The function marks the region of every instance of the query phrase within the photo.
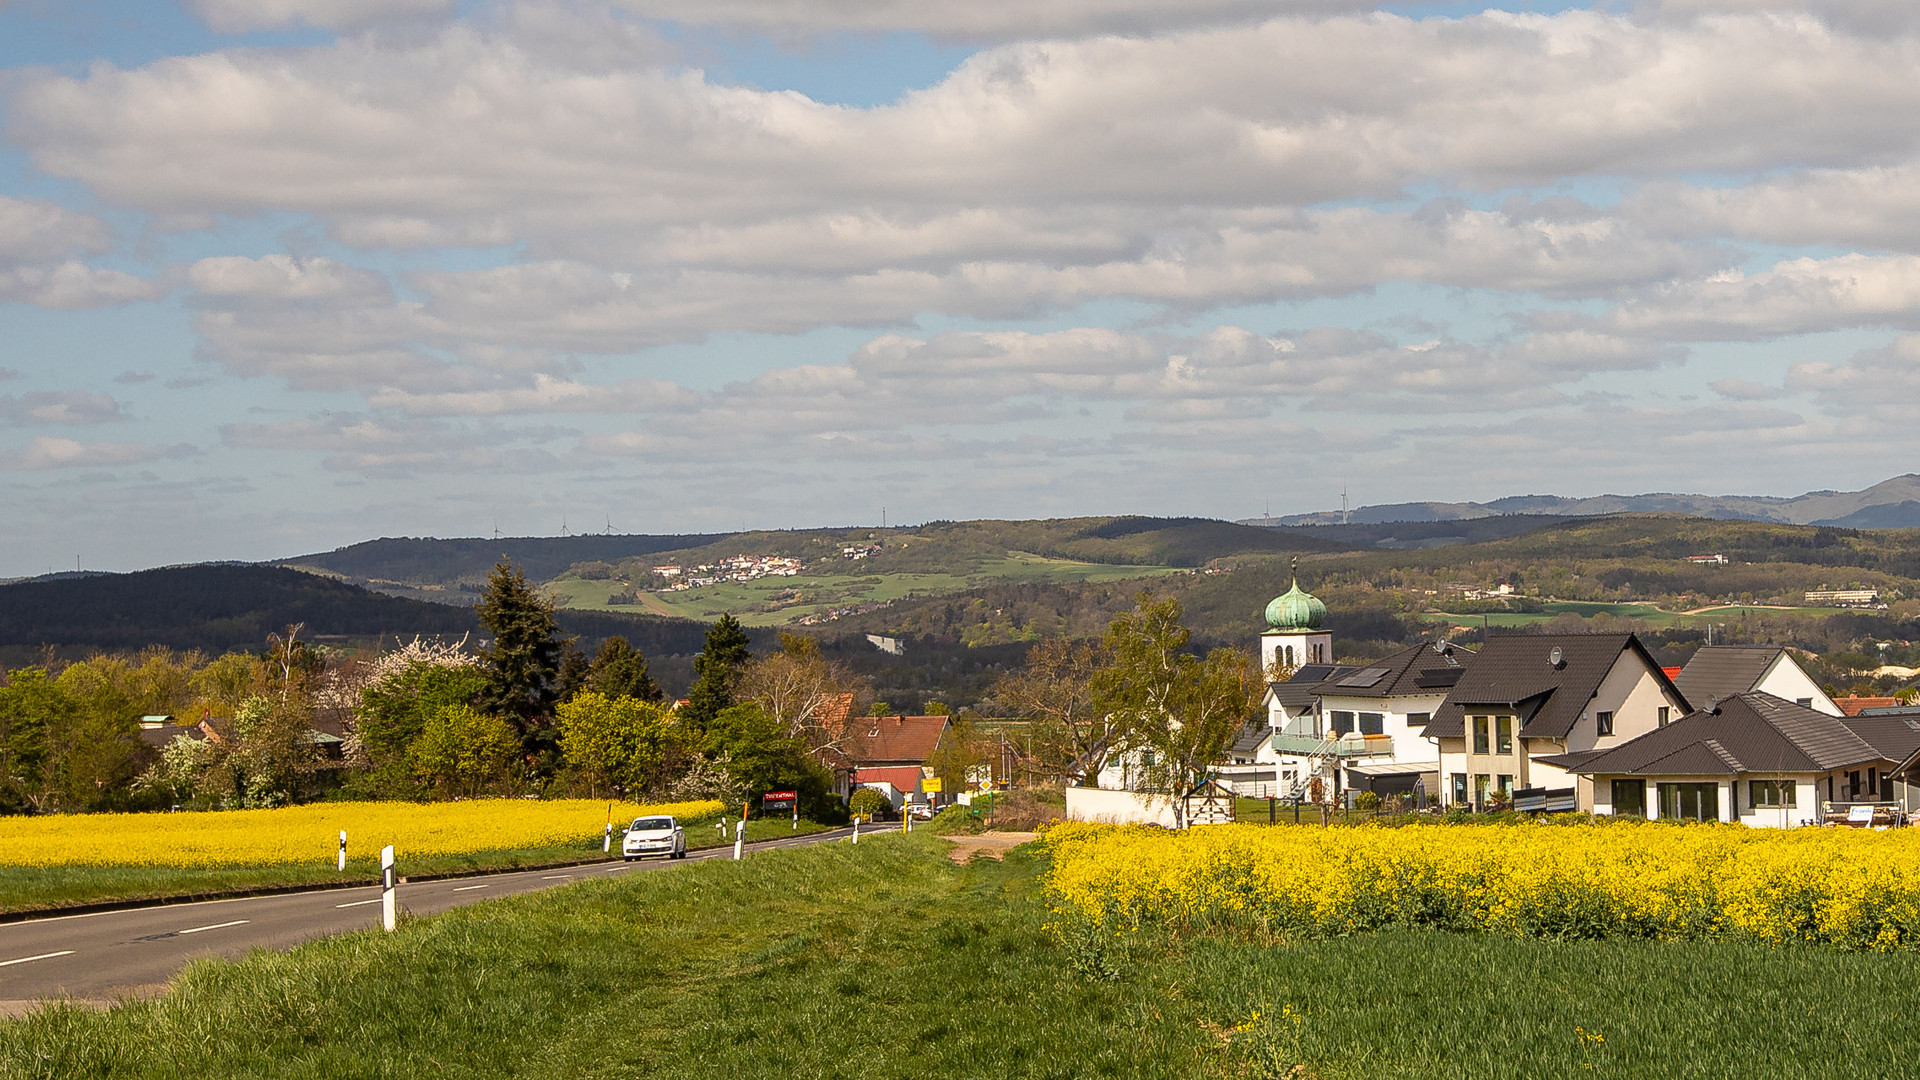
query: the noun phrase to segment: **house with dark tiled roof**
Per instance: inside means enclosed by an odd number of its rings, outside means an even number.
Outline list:
[[[1695,707],[1705,708],[1715,701],[1750,691],[1761,691],[1832,716],[1842,716],[1842,710],[1798,663],[1789,650],[1781,646],[1741,645],[1737,646],[1708,646],[1697,650],[1673,682]]]
[[[1764,692],[1750,691],[1723,698],[1682,718],[1609,749],[1585,755],[1572,769],[1592,784],[1594,812],[1672,820],[1740,822],[1752,826],[1789,828],[1822,822],[1830,805],[1892,802],[1895,775],[1903,765],[1902,753],[1920,752],[1920,724],[1870,722],[1861,725]]]
[[[1444,804],[1480,808],[1519,791],[1544,809],[1586,809],[1592,807],[1592,785],[1573,770],[1589,756],[1646,734],[1691,711],[1687,700],[1635,635],[1628,633],[1518,634],[1491,637],[1482,647],[1433,714],[1424,734],[1436,743]]]

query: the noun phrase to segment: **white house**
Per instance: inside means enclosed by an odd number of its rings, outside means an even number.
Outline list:
[[[1707,646],[1697,651],[1673,683],[1694,706],[1703,708],[1718,700],[1751,691],[1760,691],[1831,716],[1841,716],[1844,712],[1819,685],[1804,671],[1786,648],[1778,646]]]
[[[1588,758],[1576,768],[1593,785],[1595,813],[1673,820],[1740,822],[1751,826],[1788,828],[1823,822],[1824,804],[1886,802],[1893,786],[1891,775],[1904,764],[1893,750],[1875,745],[1843,720],[1766,692],[1743,692],[1718,701],[1668,725]],[[1901,724],[1905,745],[1912,745],[1911,733]]]
[[[1614,748],[1690,712],[1689,703],[1634,634],[1512,634],[1492,637],[1476,654],[1424,731],[1436,743],[1445,804],[1484,807],[1496,796],[1524,790],[1539,794],[1544,809],[1587,809],[1593,805],[1592,784],[1572,771],[1594,752]]]

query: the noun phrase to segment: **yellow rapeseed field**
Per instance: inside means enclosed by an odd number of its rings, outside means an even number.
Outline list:
[[[1060,931],[1123,933],[1154,925],[1181,930],[1236,928],[1278,933],[1345,934],[1400,924],[1540,937],[1747,938],[1771,943],[1810,942],[1873,950],[1920,949],[1920,828],[1882,832],[1819,829],[1775,830],[1713,825],[1603,824],[1434,825],[1406,827],[1216,826],[1182,831],[1076,824],[1057,826],[1045,836],[1052,861],[1046,884]]]
[[[557,846],[601,835],[610,809],[607,801],[486,799],[447,803],[335,802],[272,809],[193,813],[101,814],[0,818],[0,867],[89,866],[233,867],[332,862],[336,856],[340,831],[347,831],[350,857],[366,858],[390,843],[400,858]],[[613,803],[611,813],[616,829],[641,814],[671,814],[685,819],[717,814],[722,807],[716,801],[645,805]]]

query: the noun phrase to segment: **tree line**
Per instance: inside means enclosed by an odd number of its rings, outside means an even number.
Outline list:
[[[890,711],[873,697],[872,682],[806,636],[781,634],[778,648],[756,658],[741,624],[727,615],[708,628],[685,702],[667,702],[642,651],[613,636],[588,655],[560,632],[553,604],[517,568],[502,562],[490,575],[475,613],[490,635],[482,644],[421,640],[378,654],[333,650],[302,639],[299,625],[273,635],[259,651],[218,656],[153,648],[133,657],[102,655],[63,665],[51,660],[6,672],[0,691],[0,812],[38,813],[117,809],[265,807],[326,797],[423,799],[548,794],[740,801],[777,788],[797,790],[805,813],[824,819],[843,812],[833,774],[855,764],[855,718]],[[1197,777],[1254,715],[1261,678],[1243,650],[1193,654],[1177,601],[1143,596],[1095,642],[1044,641],[992,690],[996,711],[1025,725],[1017,756],[1021,776],[1086,784],[1110,761],[1131,753],[1139,783],[1172,787]],[[1010,740],[982,734],[970,714],[957,717],[927,765],[958,791]],[[160,739],[142,739],[141,716],[172,715]]]

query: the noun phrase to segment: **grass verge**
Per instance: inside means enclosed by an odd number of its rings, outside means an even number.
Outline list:
[[[0,913],[42,912],[93,904],[173,899],[308,886],[375,883],[379,873],[377,857],[350,857],[345,873],[338,872],[333,863],[282,864],[252,867],[196,868],[81,866],[37,867],[0,866]],[[601,858],[601,837],[592,837],[567,845],[416,857],[397,852],[399,872],[407,877],[511,870]],[[828,830],[833,827],[802,820],[796,832],[787,818],[750,820],[747,835],[750,842]],[[686,823],[689,848],[695,850],[731,843],[731,832],[723,839],[711,819]]]
[[[0,1026],[0,1078],[439,1077],[1091,1077],[1797,1077],[1810,1074],[1913,1075],[1920,1034],[1907,1019],[1920,1004],[1920,958],[1708,943],[1547,943],[1408,930],[1292,944],[1199,938],[1102,943],[1107,978],[1088,978],[1085,950],[1054,944],[1037,891],[1042,857],[1021,849],[1001,863],[948,864],[940,841],[917,832],[690,866],[480,904],[405,924],[395,935],[364,932],[232,963],[208,961],[189,969],[166,996],[101,1013],[61,1006]]]

